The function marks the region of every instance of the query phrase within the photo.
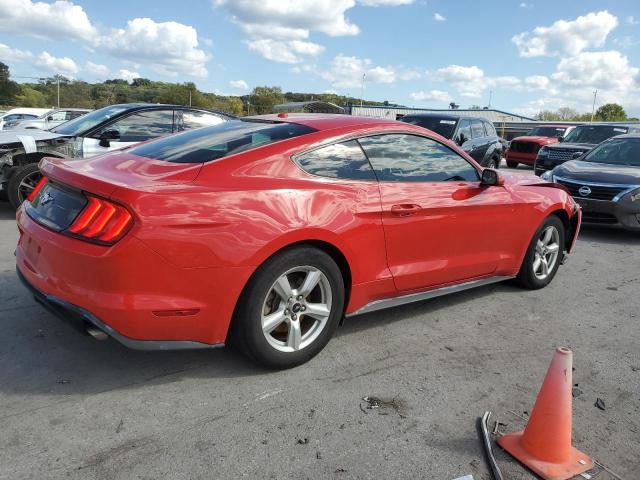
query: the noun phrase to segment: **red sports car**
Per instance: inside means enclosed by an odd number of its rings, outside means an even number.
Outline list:
[[[95,336],[110,336],[130,347],[146,349],[177,349],[221,346],[229,340],[261,364],[281,369],[307,361],[324,347],[345,315],[354,315],[512,278],[528,289],[546,287],[573,246],[580,227],[580,209],[562,187],[531,177],[503,177],[496,171],[482,168],[451,142],[423,128],[401,122],[341,115],[282,115],[254,117],[181,133],[88,160],[43,159],[40,165],[44,178],[16,214],[20,235],[16,253],[18,274],[40,302],[68,319],[77,319]]]

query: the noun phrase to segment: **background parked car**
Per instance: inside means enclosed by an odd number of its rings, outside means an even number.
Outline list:
[[[14,108],[3,113],[0,117],[0,131],[21,121],[35,119],[51,110],[52,109],[34,108]]]
[[[538,152],[542,146],[556,143],[574,128],[573,126],[561,125],[541,125],[534,128],[524,136],[514,138],[510,143],[508,149],[506,150],[505,157],[507,164],[510,168],[515,168],[521,163],[526,165],[533,166]]]
[[[584,222],[602,225],[622,227],[629,230],[640,231],[640,134],[629,134],[615,137],[603,142],[578,160],[569,161],[543,174],[544,179],[551,180],[567,187],[576,201],[582,208]]]
[[[175,105],[151,104],[121,104],[105,107],[64,123],[47,131],[40,131],[36,129],[8,131],[0,133],[0,146],[11,153],[0,157],[0,182],[11,204],[16,208],[23,202],[41,178],[37,163],[45,156],[67,158],[86,158],[116,149],[123,148],[140,142],[189,129],[218,124],[235,118],[223,113]]]
[[[413,114],[402,117],[401,121],[423,127],[453,141],[482,166],[494,168],[499,168],[503,150],[502,144],[493,126],[488,120],[478,117],[463,117],[450,114]]]
[[[34,119],[25,120],[21,120],[6,128],[9,129],[24,129],[37,128],[43,130],[47,130],[68,121],[79,117],[91,111],[90,109],[70,108],[65,108],[63,109],[55,109],[45,113]]]
[[[534,172],[538,176],[551,169],[565,162],[579,157],[592,149],[598,144],[607,139],[622,134],[640,132],[640,127],[622,123],[620,124],[608,124],[596,124],[580,125],[566,135],[560,143],[543,146],[540,150],[537,155],[534,167]]]

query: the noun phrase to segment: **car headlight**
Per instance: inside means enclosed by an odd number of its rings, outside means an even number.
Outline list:
[[[551,169],[543,173],[540,178],[548,182],[554,182],[554,177]]]
[[[543,147],[538,151],[537,157],[546,157],[549,155],[549,151],[547,148]]]

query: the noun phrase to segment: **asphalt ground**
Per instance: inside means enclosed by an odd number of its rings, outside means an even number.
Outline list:
[[[0,202],[0,479],[15,479],[288,478],[381,478],[452,479],[472,474],[474,479],[490,479],[474,423],[488,409],[498,416],[501,431],[519,430],[532,406],[556,346],[569,345],[574,353],[573,444],[626,480],[640,478],[640,296],[640,234],[584,227],[575,252],[547,289],[525,292],[507,282],[346,320],[326,349],[308,364],[283,372],[264,371],[230,349],[155,353],[131,351],[110,340],[101,342],[80,334],[36,304],[16,278],[13,253],[17,237],[13,211]],[[496,446],[496,456],[506,479],[536,478]],[[598,480],[616,478],[598,467]],[[604,400],[604,411],[595,406],[597,398]],[[530,174],[522,166],[517,173]]]

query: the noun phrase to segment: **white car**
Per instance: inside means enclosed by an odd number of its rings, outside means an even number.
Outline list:
[[[73,119],[77,118],[91,111],[90,109],[70,108],[63,108],[49,111],[34,119],[22,120],[5,128],[6,129],[31,129],[35,128],[43,130],[47,130]]]
[[[37,108],[15,108],[10,110],[9,110],[0,115],[0,130],[24,120],[32,120],[51,111],[51,109]]]

